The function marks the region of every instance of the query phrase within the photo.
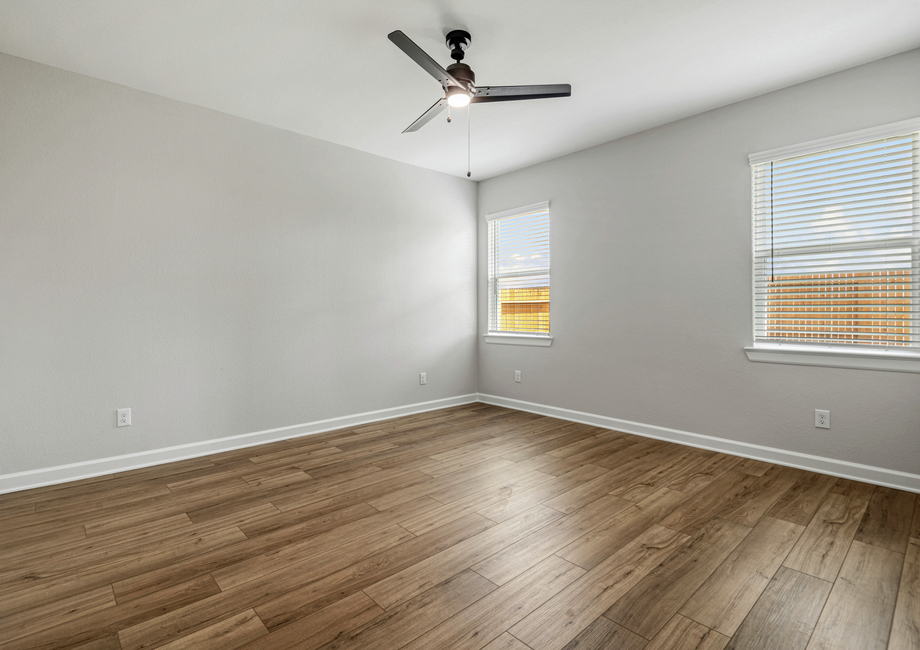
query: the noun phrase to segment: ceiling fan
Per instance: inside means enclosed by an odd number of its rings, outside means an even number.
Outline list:
[[[463,30],[453,30],[446,35],[446,44],[455,62],[444,69],[401,31],[397,30],[387,35],[390,40],[440,83],[445,92],[445,97],[438,100],[423,114],[405,129],[403,133],[417,131],[443,110],[445,106],[464,107],[471,103],[476,103],[523,100],[571,96],[571,86],[567,84],[511,86],[475,86],[475,74],[469,66],[461,62],[471,42],[471,35]]]

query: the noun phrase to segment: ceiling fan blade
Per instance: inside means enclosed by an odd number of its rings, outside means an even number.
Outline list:
[[[489,86],[477,87],[471,100],[472,103],[508,101],[562,97],[571,97],[571,86],[567,84],[553,84],[548,85],[502,86]]]
[[[408,127],[402,133],[417,131],[440,113],[447,104],[446,98],[441,98],[434,104],[423,114]]]
[[[442,67],[401,31],[397,30],[388,35],[388,38],[427,72],[441,83],[443,87],[452,86],[462,86],[460,82]]]

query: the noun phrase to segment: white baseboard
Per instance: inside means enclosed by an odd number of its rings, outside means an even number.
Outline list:
[[[676,443],[904,490],[920,494],[920,475],[741,442],[567,409],[485,394],[473,394],[459,396],[339,417],[223,438],[101,459],[4,475],[0,475],[0,494],[73,481],[208,455],[395,418],[479,401],[485,403]]]
[[[477,402],[477,393],[470,394],[322,420],[222,438],[53,467],[32,470],[0,476],[0,494],[73,481],[197,457],[205,456],[252,446],[334,430],[352,427],[383,420]]]
[[[480,393],[479,401],[484,403],[624,432],[719,452],[778,464],[913,492],[920,493],[920,475],[828,458],[720,438],[588,413]]]

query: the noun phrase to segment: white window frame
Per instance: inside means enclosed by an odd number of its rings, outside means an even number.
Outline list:
[[[920,373],[920,352],[903,348],[887,347],[876,349],[865,347],[838,345],[820,345],[791,342],[785,343],[768,343],[757,341],[744,348],[747,359],[757,362],[916,373]],[[751,166],[760,163],[819,152],[831,149],[913,132],[920,130],[920,117],[913,119],[766,151],[748,156]],[[754,247],[752,243],[752,282],[754,275]],[[754,237],[753,222],[753,205],[754,197],[752,192],[752,242]],[[757,300],[752,283],[752,300]]]
[[[495,307],[497,298],[493,294],[497,289],[497,283],[493,283],[494,269],[487,263],[487,308],[486,327],[487,331],[483,336],[484,342],[492,344],[502,344],[547,347],[551,346],[553,341],[552,330],[552,317],[550,321],[550,333],[518,333],[495,331],[490,331],[491,313]],[[510,218],[539,211],[545,211],[549,214],[550,205],[548,201],[538,203],[493,213],[487,214],[485,218],[487,223],[494,221]],[[552,314],[552,294],[551,292],[550,308]],[[493,251],[487,250],[487,258]],[[487,247],[492,244],[487,238]],[[551,264],[549,274],[551,279]]]

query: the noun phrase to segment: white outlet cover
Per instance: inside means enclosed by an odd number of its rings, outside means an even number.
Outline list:
[[[419,381],[420,385],[426,385],[427,383],[427,373],[422,372],[424,373],[420,373],[419,377]]]
[[[124,409],[117,409],[117,427],[131,426],[131,408],[126,408]]]
[[[823,410],[815,409],[815,427],[818,428],[830,429],[830,414],[829,410]]]

